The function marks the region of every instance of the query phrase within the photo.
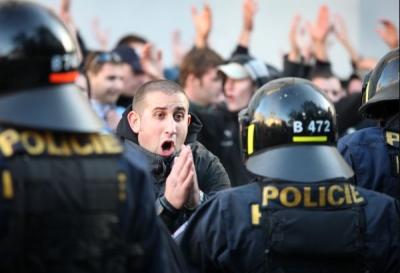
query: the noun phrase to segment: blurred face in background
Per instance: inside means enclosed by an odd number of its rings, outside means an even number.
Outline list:
[[[140,86],[150,80],[150,79],[147,75],[143,73],[139,73],[139,74],[135,73],[130,65],[126,63],[122,63],[122,70],[124,81],[124,88],[122,92],[122,95],[129,97],[133,97]]]
[[[224,86],[224,91],[226,99],[226,103],[227,107],[230,112],[236,112],[241,110],[247,107],[250,100],[255,91],[255,87],[253,86],[253,82],[250,77],[243,79],[234,79],[226,76],[226,80]]]
[[[108,104],[114,104],[117,100],[124,88],[123,69],[121,64],[108,63],[104,63],[100,71],[95,74],[89,71],[88,74],[91,86],[91,99],[101,103]]]
[[[207,71],[202,77],[200,80],[199,85],[199,89],[198,93],[199,99],[200,100],[204,102],[203,105],[214,105],[220,102],[221,96],[222,94],[223,96],[222,82],[222,78],[220,77],[216,68],[211,68],[207,70]]]
[[[351,80],[350,80],[347,88],[348,94],[360,93],[362,90],[362,81],[360,79],[356,78],[355,78]]]
[[[341,85],[340,80],[336,77],[322,78],[324,77],[317,77],[312,79],[312,82],[325,91],[330,99],[334,103],[338,101],[342,98],[346,96],[346,92],[343,89]]]

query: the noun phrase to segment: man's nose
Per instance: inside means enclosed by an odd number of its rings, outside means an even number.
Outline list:
[[[166,131],[167,134],[176,134],[177,130],[177,123],[172,116],[168,118],[166,122],[167,122]]]

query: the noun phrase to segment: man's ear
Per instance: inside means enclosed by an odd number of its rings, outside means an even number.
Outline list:
[[[187,120],[188,124],[187,122],[188,126],[189,126],[191,122],[191,116],[192,115],[188,114],[188,122]]]
[[[130,127],[134,133],[138,133],[140,129],[140,124],[141,122],[140,117],[138,113],[134,111],[130,111],[132,112],[129,112],[127,117]]]

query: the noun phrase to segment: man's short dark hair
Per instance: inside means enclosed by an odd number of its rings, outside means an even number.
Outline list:
[[[178,84],[172,81],[161,79],[159,80],[153,80],[146,83],[141,86],[135,94],[132,104],[132,110],[137,112],[139,113],[143,110],[142,108],[142,104],[145,98],[148,93],[156,91],[158,92],[162,92],[166,94],[171,94],[180,93],[184,95],[187,99],[187,97],[182,87]]]
[[[196,78],[201,78],[207,71],[208,69],[213,68],[224,63],[223,58],[217,53],[213,50],[209,48],[194,48],[188,52],[185,56],[183,60],[180,68],[180,72],[179,83],[181,86],[185,86],[186,81],[189,74],[194,74]]]

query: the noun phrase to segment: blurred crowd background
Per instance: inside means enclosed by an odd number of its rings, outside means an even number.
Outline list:
[[[71,2],[70,13],[84,40],[89,49],[106,49],[111,50],[119,39],[126,34],[134,33],[145,38],[163,51],[164,66],[168,67],[174,64],[172,41],[174,33],[179,35],[181,46],[190,49],[193,45],[195,30],[192,22],[191,7],[195,5],[200,13],[203,9],[203,4],[207,2],[211,7],[213,15],[213,24],[209,39],[210,46],[227,60],[234,49],[242,24],[242,0],[218,0],[211,1],[185,0],[81,0]],[[282,55],[289,51],[288,34],[290,30],[292,19],[295,14],[301,14],[300,26],[304,26],[307,21],[314,22],[320,6],[325,4],[329,7],[331,14],[339,14],[343,19],[346,25],[349,41],[361,56],[370,57],[378,59],[388,51],[387,46],[375,30],[380,24],[379,20],[383,18],[389,20],[398,26],[399,16],[399,0],[321,0],[261,0],[259,4],[259,10],[254,20],[255,27],[251,39],[251,54],[281,70],[283,66]],[[346,50],[332,33],[328,38],[329,48],[328,52],[334,74],[342,78],[348,78],[353,71]],[[59,11],[60,0],[34,0]]]

